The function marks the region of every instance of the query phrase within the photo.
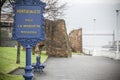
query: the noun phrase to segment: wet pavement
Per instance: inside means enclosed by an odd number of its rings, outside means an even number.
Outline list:
[[[52,57],[48,59],[46,63],[47,63],[47,65],[45,69],[44,68],[44,72],[41,73],[37,72],[34,73],[34,80],[120,80],[120,61],[110,59],[110,58],[103,57],[89,56],[85,56],[73,55],[73,57],[71,58],[54,58]],[[18,70],[13,74],[23,74],[24,72],[24,70]]]

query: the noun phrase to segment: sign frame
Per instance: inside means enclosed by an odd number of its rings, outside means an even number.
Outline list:
[[[18,5],[14,7],[15,16],[14,17],[14,26],[12,35],[12,39],[16,40],[21,43],[21,46],[22,44],[25,48],[27,45],[34,46],[38,43],[37,42],[46,40],[45,39],[45,31],[44,27],[45,25],[44,21],[43,12],[44,8],[42,6],[38,5]]]

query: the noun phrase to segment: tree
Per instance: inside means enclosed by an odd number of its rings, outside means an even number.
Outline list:
[[[0,0],[0,40],[1,38],[1,11],[2,7],[6,0]],[[0,41],[0,47],[1,45],[1,39]]]
[[[20,49],[21,47],[19,41],[17,44],[17,54],[16,63],[19,64],[20,64]]]
[[[14,1],[12,0],[3,0],[1,3],[1,11],[0,9],[1,12],[5,12],[5,13],[9,14],[7,20],[9,18],[13,18],[13,9],[11,3],[12,2]],[[20,43],[18,43],[17,46],[17,52],[16,63],[19,64],[20,64]],[[8,10],[6,11],[5,9],[9,9],[9,12]],[[3,6],[3,4],[4,4],[4,5]],[[0,29],[0,31],[1,31],[1,30]]]
[[[64,16],[64,11],[66,8],[67,3],[60,4],[59,0],[41,0],[46,3],[45,16],[46,19],[55,20],[61,17],[62,16]]]

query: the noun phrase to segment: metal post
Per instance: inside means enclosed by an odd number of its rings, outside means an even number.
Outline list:
[[[119,28],[118,23],[119,19],[118,21],[119,13],[120,10],[116,10],[116,15],[117,13],[116,20],[116,48],[117,46],[116,55],[116,59],[118,59],[119,50],[119,46],[118,33],[118,26]]]
[[[112,44],[114,48],[115,46],[115,33],[113,29],[113,43]]]
[[[93,29],[94,31],[93,35],[94,33],[94,37],[93,48],[93,54],[91,55],[95,55],[96,53],[96,51],[95,46],[96,48],[95,43],[96,39],[95,41],[96,33],[96,28],[95,30],[96,26],[96,19],[95,18],[93,19],[94,25],[93,27],[95,28]]]
[[[22,76],[26,79],[24,80],[32,80],[33,76],[31,63],[31,46],[29,44],[26,48],[26,61],[25,74]]]
[[[118,33],[118,22],[119,10],[116,10],[117,16],[117,21],[116,30],[116,34],[117,46],[117,54],[119,51],[119,46]]]

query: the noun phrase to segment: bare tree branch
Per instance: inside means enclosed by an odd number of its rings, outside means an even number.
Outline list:
[[[48,19],[53,19],[51,20],[57,19],[64,15],[64,11],[66,7],[67,3],[59,4],[59,0],[41,0],[47,3],[45,4],[47,5],[45,11],[45,17]]]
[[[47,19],[49,19],[54,20],[60,18],[62,16],[64,16],[64,11],[66,8],[67,3],[64,3],[60,4],[59,0],[40,0],[46,3],[46,7],[44,12],[46,20]],[[3,7],[3,12],[5,12],[5,8],[9,8],[9,13],[13,13],[13,10],[11,9],[13,9],[11,5],[13,1],[14,2],[17,0],[7,0],[6,3],[8,4]],[[8,13],[8,12],[7,11],[7,13]]]
[[[0,7],[2,7],[6,0],[0,0]]]

